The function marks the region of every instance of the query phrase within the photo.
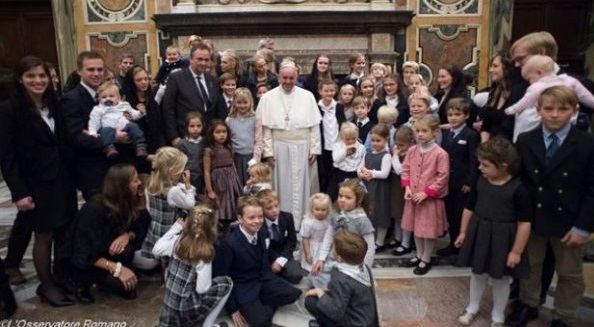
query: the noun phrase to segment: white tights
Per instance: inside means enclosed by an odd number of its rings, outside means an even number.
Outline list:
[[[426,263],[430,263],[431,261],[431,257],[435,243],[435,239],[420,238],[420,237],[415,236],[414,238],[416,247],[416,256],[424,262]]]
[[[376,231],[376,239],[375,241],[377,246],[382,246],[384,245],[387,232],[387,228],[377,228]]]
[[[141,252],[142,251],[139,250],[135,251],[134,256],[132,263],[133,266],[139,269],[146,270],[150,270],[154,269],[159,265],[159,261],[155,260],[156,259],[147,258],[141,255]]]
[[[466,310],[471,313],[476,314],[479,310],[481,298],[486,288],[488,283],[490,283],[492,287],[493,299],[493,308],[491,314],[492,321],[502,323],[505,321],[505,309],[510,293],[510,285],[513,279],[509,276],[505,276],[500,279],[495,279],[491,278],[486,274],[476,274],[472,273],[470,281],[470,299],[469,304]]]

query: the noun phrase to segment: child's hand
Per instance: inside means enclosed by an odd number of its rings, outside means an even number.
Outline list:
[[[251,176],[246,182],[246,187],[251,187],[254,183],[253,179],[252,178]]]
[[[456,246],[454,247],[460,248],[463,244],[465,240],[465,234],[461,232],[455,241],[454,245]]]
[[[215,192],[213,191],[207,191],[207,195],[209,199],[215,200],[217,197]]]
[[[273,262],[271,268],[271,269],[274,273],[278,273],[281,272],[281,271],[283,267],[281,266],[277,262]]]
[[[182,181],[184,184],[186,188],[186,189],[190,189],[192,185],[191,184],[191,175],[189,170],[184,170],[182,173]]]
[[[136,111],[137,110],[143,114],[146,114],[146,108],[144,104],[142,103],[138,103],[136,107]]]
[[[356,151],[356,144],[351,145],[347,146],[346,147],[346,153],[347,155],[351,155],[355,153]]]
[[[176,224],[178,224],[182,226],[183,228],[185,225],[185,219],[183,218],[179,218],[176,220]]]
[[[314,276],[316,275],[323,270],[324,265],[324,261],[320,260],[318,260],[314,265],[312,268],[311,272]]]
[[[521,260],[521,255],[518,254],[510,251],[507,257],[507,262],[506,266],[510,268],[513,268],[519,264]]]
[[[247,323],[245,319],[242,315],[239,310],[238,310],[231,314],[233,322],[236,327],[247,327]]]
[[[394,157],[395,156],[400,156],[401,151],[400,148],[399,148],[396,146],[394,146],[392,152]]]
[[[466,194],[470,192],[471,191],[471,187],[467,185],[463,185],[463,187],[461,189],[462,193]]]
[[[512,108],[507,108],[504,110],[505,114],[510,116],[515,114],[513,110],[510,109]]]
[[[325,294],[324,290],[323,290],[319,288],[309,289],[305,294],[305,296],[315,296],[319,298],[323,296]]]
[[[407,200],[412,200],[413,196],[413,194],[409,187],[406,187],[405,190],[404,199]]]
[[[306,255],[306,262],[311,265],[313,262],[313,258],[311,254],[307,254],[309,255]]]
[[[416,204],[419,204],[425,200],[428,196],[425,192],[419,192],[413,195],[412,194],[413,200]]]

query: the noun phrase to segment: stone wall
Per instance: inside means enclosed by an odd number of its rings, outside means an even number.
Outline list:
[[[76,46],[76,52],[92,48],[104,54],[110,67],[116,70],[120,54],[124,51],[133,52],[137,62],[156,72],[167,45],[175,44],[187,51],[183,45],[190,34],[202,35],[213,40],[217,50],[231,48],[246,56],[253,53],[260,38],[268,35],[275,39],[278,56],[290,55],[297,58],[307,74],[315,56],[323,51],[332,56],[334,69],[338,73],[346,73],[348,69],[346,62],[349,53],[356,51],[368,52],[372,62],[377,61],[399,67],[404,60],[416,60],[421,64],[423,73],[433,88],[433,81],[440,67],[447,63],[456,64],[475,76],[478,86],[486,86],[488,77],[487,66],[491,51],[502,46],[508,38],[509,23],[498,19],[510,16],[511,6],[507,0],[483,1],[479,0],[237,0],[75,0],[73,5]],[[189,28],[183,32],[169,28],[159,29],[154,17],[176,14],[175,18],[180,25],[187,24],[187,20],[194,16],[207,17],[218,14],[242,16],[250,13],[283,14],[288,23],[297,12],[323,15],[324,11],[351,14],[352,24],[342,22],[330,29],[316,27],[308,28],[307,22],[297,25],[298,33],[292,28],[281,28],[277,25],[270,29],[263,28],[261,34],[244,34],[241,25],[227,25],[234,33],[223,33],[202,27],[196,30]],[[391,12],[395,15],[412,11],[415,15],[410,24],[395,24],[390,28],[374,28],[374,13]],[[499,23],[489,25],[489,18]],[[255,22],[265,26],[267,20]],[[365,14],[365,20],[356,18]]]

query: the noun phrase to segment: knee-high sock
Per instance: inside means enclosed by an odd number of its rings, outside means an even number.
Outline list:
[[[229,292],[223,297],[206,317],[203,323],[202,327],[210,327],[214,325],[214,323],[222,310],[227,301],[228,297],[229,297],[231,292]]]
[[[469,312],[475,314],[479,311],[480,306],[480,302],[487,285],[488,279],[488,275],[484,274],[476,274],[472,273],[470,280],[470,298],[468,307],[465,309]]]
[[[509,297],[512,278],[508,276],[504,276],[503,278],[499,279],[491,279],[493,298],[493,308],[491,314],[491,318],[493,322],[498,322],[503,323],[505,320],[505,310],[507,302]]]
[[[132,265],[137,268],[145,270],[151,270],[155,268],[160,264],[157,260],[151,258],[147,258],[141,255],[141,251],[137,250],[134,254],[134,259],[133,257]]]
[[[377,236],[375,241],[376,245],[381,246],[383,246],[384,245],[387,232],[387,228],[377,228],[376,231]]]
[[[419,257],[421,260],[427,263],[431,262],[431,258],[435,243],[436,243],[434,239],[423,239],[423,244],[424,242],[423,248],[423,252],[422,257]]]
[[[401,246],[404,247],[408,248],[411,246],[410,243],[412,232],[411,231],[403,230],[402,231],[402,239]]]

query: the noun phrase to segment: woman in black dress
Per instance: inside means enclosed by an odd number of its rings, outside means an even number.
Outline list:
[[[468,98],[468,94],[466,86],[468,84],[465,76],[461,69],[453,65],[447,65],[439,70],[437,79],[438,89],[434,96],[437,100],[439,104],[439,109],[438,111],[440,122],[445,129],[449,129],[447,118],[447,104],[450,99],[455,98]],[[476,111],[471,111],[470,116],[467,122],[472,129],[472,123],[476,118]]]
[[[49,66],[38,57],[26,56],[19,61],[15,69],[16,83],[16,92],[11,98],[0,105],[0,167],[18,211],[13,229],[17,230],[25,226],[35,232],[35,242],[33,248],[33,259],[37,274],[41,283],[37,290],[37,295],[52,306],[61,306],[72,305],[73,301],[66,297],[52,279],[51,260],[52,245],[56,247],[56,251],[62,248],[63,231],[70,221],[77,208],[77,200],[74,185],[66,167],[69,159],[65,138],[65,131],[58,106],[56,94],[51,84]],[[60,264],[55,264],[54,276],[62,273]]]
[[[307,76],[303,84],[303,88],[311,92],[315,96],[316,101],[320,99],[319,89],[319,85],[320,81],[324,80],[328,80],[335,81],[332,69],[331,61],[328,55],[324,54],[319,54],[316,58],[313,63],[310,75]]]
[[[101,192],[95,196],[82,207],[76,216],[70,228],[70,261],[73,266],[73,272],[72,276],[77,286],[75,294],[79,302],[86,303],[95,302],[90,290],[91,285],[95,284],[104,289],[128,299],[134,299],[136,295],[137,277],[131,267],[135,251],[140,248],[151,218],[141,209],[143,196],[139,192],[140,181],[136,169],[130,164],[116,164],[109,169],[105,177]]]
[[[522,80],[514,67],[514,63],[507,53],[502,51],[497,53],[490,61],[489,66],[489,72],[491,76],[492,85],[490,86],[487,102],[482,111],[482,124],[480,134],[482,143],[496,136],[500,136],[512,142],[515,117],[506,115],[503,110],[515,102],[511,97],[512,89],[516,89],[523,84]]]

